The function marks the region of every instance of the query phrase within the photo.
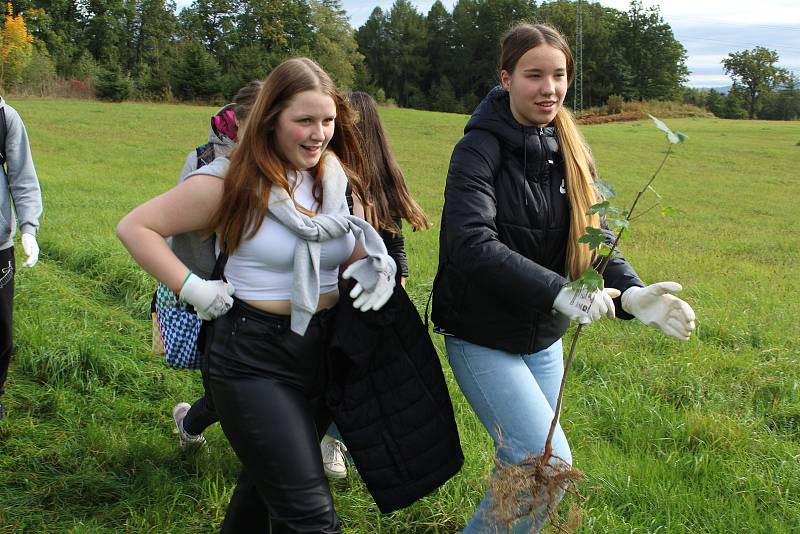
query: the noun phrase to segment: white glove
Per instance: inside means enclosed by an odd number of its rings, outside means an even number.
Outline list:
[[[576,290],[565,285],[557,295],[553,304],[554,309],[580,324],[588,324],[599,319],[604,315],[611,320],[615,317],[615,307],[612,299],[620,295],[619,290],[611,288],[590,292],[583,288]]]
[[[353,306],[363,312],[371,310],[379,310],[390,298],[393,293],[395,282],[394,273],[389,270],[377,272],[377,279],[373,287],[369,290],[365,289],[361,282],[357,282],[350,293],[350,297],[354,299]],[[365,258],[352,263],[342,274],[343,279],[349,279],[353,277],[354,271],[364,267],[361,263],[369,260],[369,258]]]
[[[23,265],[28,268],[32,267],[37,263],[40,250],[35,235],[30,233],[23,233],[21,236],[21,241],[24,253],[27,257]]]
[[[682,286],[675,282],[662,282],[649,285],[643,288],[639,287],[632,287],[626,290],[621,299],[622,308],[645,324],[659,329],[667,335],[683,340],[688,340],[695,327],[695,315],[690,305],[671,294],[682,290]]]
[[[180,290],[180,300],[193,306],[199,318],[208,321],[212,320],[226,313],[231,307],[233,303],[232,296],[234,292],[234,288],[230,283],[219,280],[204,280],[191,273]]]

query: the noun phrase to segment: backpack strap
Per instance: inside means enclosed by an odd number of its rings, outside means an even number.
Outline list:
[[[352,189],[350,184],[348,183],[346,187],[345,195],[350,216],[353,215],[354,206],[354,202]]]
[[[197,162],[197,168],[210,164],[215,158],[215,149],[213,143],[209,142],[196,148]]]
[[[216,260],[211,276],[208,280],[220,280],[227,281],[224,276],[224,270],[228,260],[228,254],[225,250],[221,250],[219,255]]]
[[[227,282],[226,278],[224,276],[224,272],[228,259],[229,255],[226,249],[227,243],[226,238],[221,240],[220,252],[217,257],[209,280],[221,280]],[[214,246],[216,249],[216,240],[217,238],[216,234],[212,234],[212,238],[214,241]]]

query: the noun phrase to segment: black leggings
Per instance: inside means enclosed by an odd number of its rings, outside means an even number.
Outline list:
[[[202,434],[207,428],[218,421],[218,416],[210,392],[210,387],[208,383],[207,367],[204,363],[201,367],[202,380],[204,391],[203,396],[194,402],[186,413],[182,423],[184,430],[188,433],[194,435]],[[206,347],[206,336],[210,336],[213,327],[210,323],[204,322],[198,340],[198,345],[205,353]],[[201,362],[206,358],[205,354],[201,354]]]
[[[0,395],[4,394],[4,386],[7,376],[13,349],[13,308],[14,286],[14,275],[15,265],[14,248],[11,247],[0,251]]]
[[[222,428],[243,466],[222,527],[222,533],[339,533],[340,529],[327,480],[322,467],[319,441],[331,420],[323,400],[327,376],[324,355],[327,311],[316,314],[303,337],[290,331],[288,317],[266,313],[235,299],[233,309],[214,322],[211,342],[203,364]]]

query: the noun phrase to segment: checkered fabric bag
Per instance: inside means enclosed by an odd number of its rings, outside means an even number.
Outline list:
[[[163,283],[159,283],[154,296],[152,306],[154,318],[154,337],[157,332],[161,343],[152,342],[154,349],[163,347],[163,352],[167,366],[179,369],[199,369],[201,364],[198,348],[198,342],[202,321],[191,306],[180,302],[176,294]]]

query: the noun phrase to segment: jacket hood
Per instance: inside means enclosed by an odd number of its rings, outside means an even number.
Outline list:
[[[234,118],[234,114],[233,110],[235,105],[231,103],[224,106],[211,117],[210,126],[208,137],[208,142],[227,148],[232,148],[235,143],[235,123],[232,122]],[[232,125],[233,131],[231,128],[228,124]]]
[[[543,128],[522,125],[514,117],[510,108],[510,100],[508,92],[500,86],[496,86],[487,95],[474,111],[465,128],[465,134],[473,130],[482,130],[493,134],[511,154],[521,160],[523,173],[519,182],[520,193],[525,199],[526,206],[529,198],[525,194],[525,178],[537,181],[542,177],[548,177],[550,168],[560,155],[560,149],[557,137],[557,130],[555,126],[548,126]]]
[[[525,142],[526,134],[535,134],[539,129],[535,127],[522,125],[516,120],[511,112],[509,95],[507,91],[498,85],[490,91],[480,104],[476,108],[465,128],[465,133],[475,129],[484,130],[493,134],[505,145],[513,150],[521,149]],[[542,134],[550,136],[555,135],[555,127],[549,126],[542,129]]]

